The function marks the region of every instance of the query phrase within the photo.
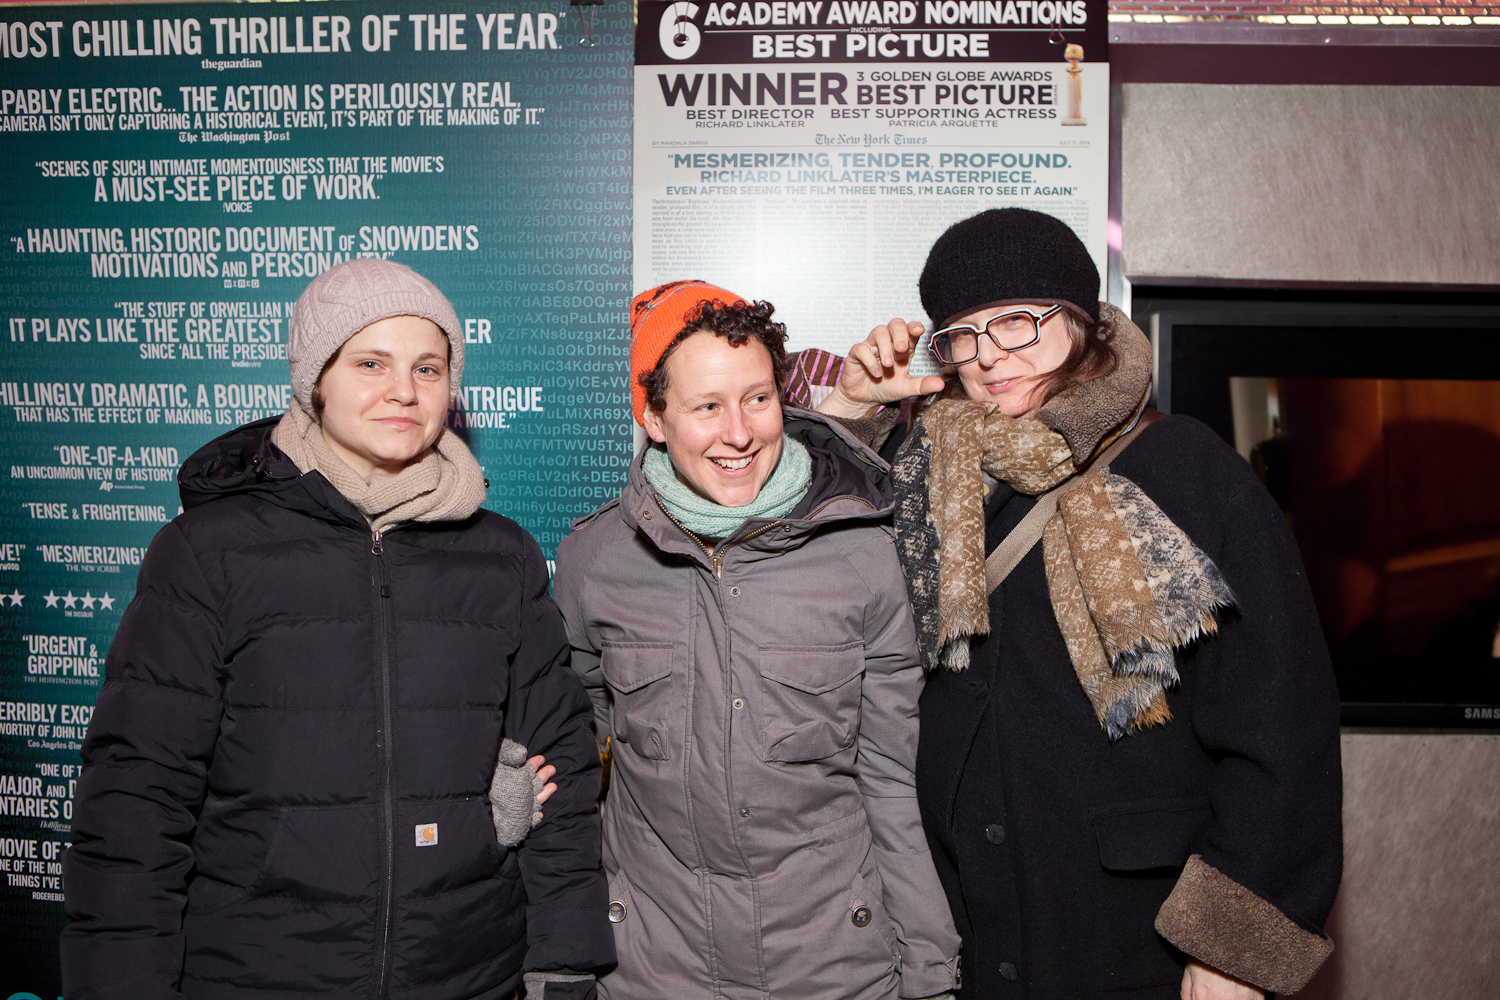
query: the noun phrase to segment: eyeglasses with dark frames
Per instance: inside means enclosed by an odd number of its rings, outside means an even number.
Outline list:
[[[1041,324],[1064,308],[1059,304],[1038,313],[1024,307],[1002,313],[990,319],[983,329],[967,324],[958,324],[938,330],[931,339],[930,350],[940,363],[947,365],[963,365],[978,358],[979,336],[987,336],[998,349],[1008,352],[1017,351],[1031,346],[1039,340]]]

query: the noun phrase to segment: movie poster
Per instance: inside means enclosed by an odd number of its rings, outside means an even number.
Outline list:
[[[487,506],[519,520],[551,556],[571,520],[617,495],[631,451],[625,316],[630,294],[630,8],[590,9],[554,3],[407,5],[396,3],[5,7],[0,22],[0,439],[4,444],[0,590],[0,997],[59,997],[56,939],[62,924],[61,854],[67,847],[80,750],[112,637],[153,534],[180,511],[175,470],[201,444],[243,423],[280,414],[289,402],[286,344],[294,301],[311,278],[344,259],[377,254],[413,266],[449,295],[464,325],[466,388],[449,426],[468,439],[491,484]]]
[[[948,225],[988,208],[1016,206],[1049,212],[1073,227],[1106,273],[1109,83],[1105,4],[1100,0],[852,0],[687,2],[642,2],[636,46],[634,289],[694,276],[775,304],[795,348],[818,347],[842,354],[873,326],[894,316],[924,320],[915,284],[929,246]]]

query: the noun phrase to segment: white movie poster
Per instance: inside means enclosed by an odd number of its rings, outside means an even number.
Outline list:
[[[989,208],[1021,206],[1055,215],[1073,227],[1106,273],[1109,99],[1105,4],[1100,0],[938,0],[680,3],[640,3],[635,68],[634,291],[680,278],[699,278],[775,304],[796,349],[815,347],[842,353],[872,326],[895,316],[926,321],[917,293],[917,279],[930,244],[950,224]]]

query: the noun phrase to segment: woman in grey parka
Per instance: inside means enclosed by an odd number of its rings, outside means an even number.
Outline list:
[[[613,734],[613,776],[604,811],[604,850],[619,966],[600,981],[600,994],[614,1000],[709,997],[791,1000],[886,1000],[940,996],[957,987],[958,938],[921,828],[913,781],[922,672],[901,572],[890,538],[879,522],[890,510],[887,466],[846,432],[815,414],[780,407],[785,335],[767,303],[751,303],[701,282],[676,282],[638,296],[632,310],[634,410],[653,442],[631,468],[623,495],[582,520],[559,549],[555,585],[578,669],[595,699],[600,739]]]

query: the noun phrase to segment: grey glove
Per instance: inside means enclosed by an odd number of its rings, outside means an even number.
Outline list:
[[[506,737],[502,742],[488,794],[493,821],[499,843],[508,846],[517,846],[542,816],[537,798],[544,785],[537,773],[527,765],[528,754],[526,747]]]
[[[523,975],[526,1000],[597,1000],[597,986],[595,976],[556,972],[528,972]]]

